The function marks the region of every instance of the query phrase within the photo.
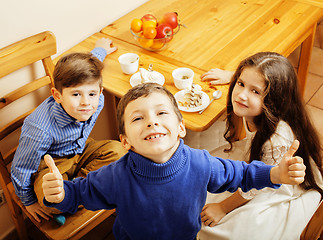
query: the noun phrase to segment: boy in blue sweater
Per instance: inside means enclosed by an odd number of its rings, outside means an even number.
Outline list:
[[[48,220],[51,215],[60,213],[56,208],[46,208],[43,204],[42,177],[49,171],[43,160],[45,153],[53,156],[58,167],[65,179],[71,179],[77,176],[85,177],[88,172],[97,169],[118,159],[126,153],[119,141],[108,140],[100,141],[92,140],[89,136],[104,105],[104,96],[102,92],[102,79],[101,72],[103,68],[103,61],[107,55],[115,51],[117,47],[111,47],[112,40],[103,38],[96,41],[96,46],[91,53],[73,53],[63,56],[56,64],[53,75],[55,87],[51,88],[52,95],[43,101],[32,114],[25,119],[19,141],[19,145],[15,154],[11,169],[11,177],[17,195],[25,206],[28,212],[39,222],[43,218]],[[64,223],[64,217],[55,215],[55,220],[62,224]]]
[[[205,203],[207,190],[214,193],[226,191],[235,192],[239,186],[244,192],[254,188],[272,187],[278,188],[280,183],[299,184],[304,180],[305,168],[300,157],[291,157],[298,147],[296,142],[285,156],[283,162],[277,167],[266,165],[259,161],[254,161],[249,165],[242,161],[226,160],[214,157],[204,150],[193,149],[185,145],[181,138],[185,136],[186,132],[183,120],[175,99],[171,93],[159,84],[145,83],[133,88],[120,100],[117,113],[121,143],[129,152],[119,160],[88,174],[86,178],[79,178],[65,182],[48,154],[44,158],[51,171],[43,177],[44,204],[56,208],[62,211],[75,212],[80,204],[91,210],[116,208],[117,214],[113,230],[116,239],[172,239],[191,240],[195,238],[201,226],[200,213]]]

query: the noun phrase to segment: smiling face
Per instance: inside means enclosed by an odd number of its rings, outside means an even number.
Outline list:
[[[130,149],[143,156],[150,159],[156,163],[163,163],[170,159],[176,150],[179,144],[179,138],[185,136],[186,132],[183,121],[179,121],[178,117],[175,112],[172,103],[167,95],[159,92],[154,92],[146,96],[140,97],[128,103],[124,112],[124,120],[125,134],[120,134],[120,139],[125,149],[129,150]]]
[[[68,115],[72,117],[78,121],[86,121],[94,114],[98,107],[99,103],[99,98],[102,91],[98,82],[99,81],[95,81],[90,83],[84,84],[80,84],[76,86],[71,87],[63,88],[61,93],[56,89],[52,87],[52,94],[57,103],[61,104],[64,109]]]
[[[246,67],[241,73],[233,89],[231,98],[232,102],[233,110],[236,115],[241,117],[245,117],[247,121],[251,126],[255,122],[253,121],[255,117],[261,114],[263,110],[262,109],[264,96],[265,82],[262,76],[256,69],[251,67]]]

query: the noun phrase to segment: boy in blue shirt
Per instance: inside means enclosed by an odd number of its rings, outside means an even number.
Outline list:
[[[26,118],[23,125],[18,147],[16,151],[11,169],[11,176],[16,193],[30,214],[38,221],[42,218],[48,220],[51,215],[60,213],[56,208],[49,209],[43,205],[42,176],[48,172],[48,168],[42,159],[45,154],[49,154],[54,157],[56,164],[66,180],[78,176],[85,177],[88,172],[97,169],[118,159],[126,153],[119,141],[108,140],[104,141],[98,141],[88,138],[104,105],[104,97],[102,93],[102,79],[101,72],[103,68],[103,61],[107,55],[115,51],[117,47],[111,47],[112,40],[102,38],[97,41],[95,49],[90,53],[71,53],[61,58],[56,64],[53,75],[55,87],[51,89],[52,95],[42,102],[33,113]],[[64,218],[55,218],[59,223],[64,224]]]
[[[191,240],[195,238],[201,226],[200,213],[205,203],[207,190],[214,193],[226,191],[235,192],[239,186],[244,192],[254,188],[272,187],[278,188],[280,183],[299,184],[304,180],[305,168],[301,158],[292,156],[297,149],[297,141],[284,157],[283,163],[276,167],[270,166],[258,161],[254,161],[249,165],[242,161],[226,160],[214,157],[204,150],[193,149],[185,145],[181,139],[186,133],[183,119],[173,95],[161,85],[153,83],[145,83],[132,88],[119,102],[117,114],[121,143],[129,152],[119,160],[94,172],[89,173],[86,178],[78,178],[71,181],[64,181],[49,155],[45,155],[45,161],[52,171],[44,176],[43,187],[45,198],[45,205],[58,208],[62,211],[75,212],[80,204],[92,210],[116,208],[117,216],[113,229],[115,239],[172,239]]]

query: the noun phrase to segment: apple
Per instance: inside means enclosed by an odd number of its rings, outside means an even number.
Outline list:
[[[168,42],[172,39],[173,31],[172,27],[168,24],[160,24],[156,27],[157,33],[155,38],[157,39],[162,38],[167,38],[163,41]]]
[[[171,29],[175,29],[178,25],[178,21],[177,16],[178,16],[177,12],[167,12],[169,13],[165,13],[161,21],[162,24],[168,24],[173,28]]]
[[[154,15],[150,14],[146,14],[141,18],[142,22],[150,21],[154,21],[157,25],[157,19]]]

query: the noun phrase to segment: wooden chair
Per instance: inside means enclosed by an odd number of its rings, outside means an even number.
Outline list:
[[[60,226],[52,220],[49,221],[43,220],[40,224],[29,214],[15,193],[13,185],[10,176],[10,168],[12,160],[18,144],[18,138],[12,150],[0,151],[0,182],[18,234],[20,239],[29,239],[25,225],[24,216],[27,216],[48,239],[78,239],[83,236],[114,213],[116,210],[109,210],[89,211],[83,208],[76,213],[66,217],[66,223],[62,226]],[[0,97],[0,110],[24,96],[35,91],[45,86],[53,85],[53,80],[52,75],[54,67],[51,56],[56,53],[56,40],[54,35],[50,32],[46,31],[17,42],[4,48],[0,49],[0,79],[5,76],[25,66],[32,64],[41,60],[46,74],[45,76],[35,80],[9,93],[4,96]],[[0,143],[6,140],[8,136],[19,131],[25,117],[29,115],[33,110],[31,110],[18,117],[0,129]]]
[[[323,239],[323,206],[322,202],[323,202],[322,200],[321,202],[316,210],[314,214],[311,218],[309,222],[303,231],[301,235],[300,240],[312,240]]]

